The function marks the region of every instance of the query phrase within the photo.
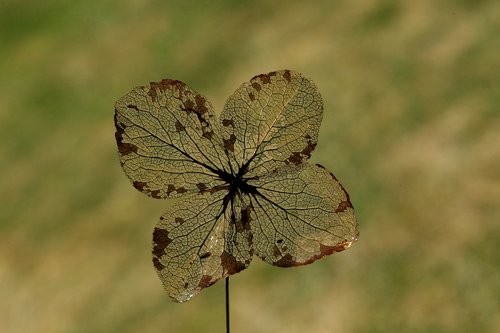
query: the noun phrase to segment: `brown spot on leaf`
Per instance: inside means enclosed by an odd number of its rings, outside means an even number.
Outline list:
[[[138,149],[138,147],[132,144],[128,143],[126,143],[118,142],[118,151],[119,149],[120,154],[125,155],[127,155],[133,152],[136,153],[137,153]],[[118,141],[118,137],[117,140]]]
[[[159,90],[163,92],[167,90],[168,89],[175,90],[179,90],[177,91],[182,92],[184,89],[186,85],[182,82],[177,80],[167,79],[163,79],[158,85]]]
[[[302,161],[302,158],[300,153],[294,152],[288,159],[288,161],[296,165],[300,165]]]
[[[207,189],[207,186],[203,183],[197,183],[196,185],[200,191],[203,191]]]
[[[165,248],[170,244],[172,240],[169,237],[168,231],[164,229],[158,228],[155,227],[153,234],[153,241],[154,245],[153,250],[152,252],[154,256],[160,258],[164,253]]]
[[[156,257],[155,257],[152,259],[154,267],[159,271],[163,270],[165,267],[164,265],[160,263],[159,259]]]
[[[198,94],[198,95],[195,96],[196,105],[199,107],[201,107],[205,106],[206,102],[206,100],[203,96]]]
[[[234,127],[234,121],[232,119],[228,120],[229,119],[223,119],[222,122],[223,126],[230,126]]]
[[[180,187],[176,189],[176,192],[180,194],[187,192],[187,191],[184,187]]]
[[[252,210],[253,212],[253,208],[250,204],[247,207],[241,210],[241,215],[239,220],[237,220],[235,224],[236,232],[242,234],[242,236],[246,238],[249,248],[250,246],[250,251],[249,251],[252,255],[253,251],[252,247],[253,239],[253,234],[251,231],[250,224],[252,220],[251,215]],[[246,263],[249,264],[250,260]]]
[[[314,255],[303,263],[300,264],[304,265],[309,264],[325,256],[333,253],[342,251],[346,249],[344,241],[334,246],[330,246],[326,245],[320,243],[319,246],[320,246],[320,250],[319,254]]]
[[[119,153],[123,155],[127,155],[133,152],[135,153],[138,151],[138,147],[130,143],[124,143],[123,140],[124,129],[126,125],[123,124],[119,122],[118,123],[117,116],[115,113],[115,128],[116,126],[115,139],[116,139]]]
[[[283,74],[283,76],[289,84],[291,81],[291,74],[289,70],[285,70]]]
[[[147,183],[138,181],[134,181],[133,184],[134,187],[140,191],[144,191],[144,190],[147,185]]]
[[[240,221],[237,221],[236,226],[236,231],[238,232],[242,232],[245,230],[250,230],[250,222],[252,221],[251,217],[251,213],[253,209],[253,207],[249,205],[246,208],[241,210],[241,217]]]
[[[208,275],[203,275],[198,284],[198,288],[202,289],[210,286],[216,282],[214,280],[212,283],[212,276]]]
[[[251,85],[255,90],[259,92],[261,90],[261,86],[260,84],[256,82],[252,82]]]
[[[231,134],[229,139],[223,139],[224,146],[226,149],[226,150],[234,152],[234,143],[236,142],[236,138],[234,134]]]
[[[308,158],[310,157],[312,152],[315,148],[316,147],[316,143],[311,140],[311,136],[308,134],[307,134],[303,136],[307,141],[307,146],[302,150],[302,154],[308,157]]]
[[[230,186],[231,185],[226,184],[224,185],[218,185],[212,188],[208,188],[202,192],[207,192],[212,194],[217,192],[220,191],[225,190],[229,190]]]
[[[295,258],[288,253],[281,258],[273,263],[273,265],[281,267],[288,267],[300,265],[295,261]]]
[[[211,252],[207,252],[203,253],[201,256],[200,254],[200,259],[204,259],[209,257],[210,255],[211,257]]]
[[[205,118],[205,113],[209,112],[208,111],[208,107],[206,105],[206,99],[200,95],[194,96],[194,101],[190,99],[183,101],[183,105],[181,109],[189,114],[193,111],[196,115],[203,129],[204,133],[205,137],[209,136],[212,134],[205,134],[213,131],[206,131],[206,128],[210,128],[209,124]]]
[[[353,208],[351,203],[348,198],[347,200],[341,201],[335,211],[336,212],[343,212],[347,209],[349,208]]]
[[[175,124],[176,131],[179,132],[185,131],[185,127],[177,120]]]
[[[126,106],[129,107],[127,108],[133,109],[137,111],[139,111],[137,106],[135,105],[130,104]]]
[[[154,190],[150,192],[151,197],[158,199],[159,199],[163,198],[160,195],[160,190]]]
[[[195,110],[197,114],[201,116],[202,115],[207,112],[208,112],[208,108],[205,106],[201,106],[195,109]],[[206,122],[204,117],[198,117],[200,120],[200,122]],[[201,120],[202,119],[204,120]]]
[[[298,262],[288,253],[279,260],[272,264],[281,267],[290,267],[295,266],[306,265],[311,263],[327,255],[331,254],[335,252],[340,252],[346,249],[351,246],[352,242],[345,240],[334,246],[323,245],[320,242],[319,247],[319,253],[315,254],[303,262]]]
[[[207,131],[203,133],[203,137],[207,138],[207,139],[211,140],[214,134],[213,131]]]
[[[177,80],[165,79],[161,81],[157,83],[158,82],[150,82],[150,88],[147,93],[151,98],[154,101],[156,101],[158,97],[158,91],[163,94],[166,90],[170,89],[173,93],[176,89],[178,92],[178,97],[182,96],[184,89],[185,91],[186,85],[182,82]]]
[[[156,89],[151,86],[151,87],[148,91],[147,93],[150,98],[151,98],[153,102],[157,100],[157,94]]]
[[[255,99],[255,95],[254,94],[250,92],[248,95],[251,101],[254,101]]]
[[[281,252],[277,246],[275,244],[273,248],[273,253],[274,257],[279,257],[281,256]]]
[[[167,192],[166,190],[167,195],[170,195],[170,193],[174,192],[176,189],[174,185],[169,184],[167,187]]]
[[[224,269],[229,275],[234,274],[246,268],[245,264],[238,261],[236,259],[234,256],[225,251],[223,251],[220,257],[221,259],[221,265]]]
[[[185,221],[183,218],[177,217],[176,216],[175,221],[176,223],[180,225],[184,223]]]
[[[167,79],[163,79],[161,82],[161,90],[164,91],[167,89],[171,89],[174,90],[174,88],[180,91],[183,91],[186,86],[183,82],[177,80]]]
[[[206,105],[206,100],[203,96],[198,94],[194,97],[195,99],[195,105],[192,101],[189,104],[190,107],[188,109],[196,113],[201,124],[202,123],[207,121],[202,116],[202,115],[209,111]]]
[[[125,125],[121,123],[118,123],[116,119],[116,114],[115,116],[115,126],[116,128],[115,137],[118,144],[122,144],[123,143],[123,139],[124,129]]]
[[[183,105],[182,110],[189,112],[187,113],[193,112],[193,110],[195,106],[194,102],[192,100],[188,99],[183,102]]]
[[[303,154],[309,157],[311,156],[311,153],[314,149],[316,145],[316,143],[311,143],[313,142],[309,141],[307,146],[302,150],[302,154]]]
[[[265,74],[261,74],[254,77],[251,81],[258,79],[264,84],[269,84],[271,80],[271,77],[276,76],[276,72],[272,71],[274,72],[272,72]]]

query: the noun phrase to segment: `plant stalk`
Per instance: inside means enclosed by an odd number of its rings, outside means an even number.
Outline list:
[[[230,325],[229,298],[229,277],[230,276],[226,277],[225,286],[225,296],[226,314],[226,332],[229,333],[230,333]]]

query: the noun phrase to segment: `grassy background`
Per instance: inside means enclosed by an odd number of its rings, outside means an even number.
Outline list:
[[[312,158],[332,170],[350,192],[360,223],[361,238],[351,249],[300,269],[278,269],[255,260],[247,270],[232,279],[232,327],[234,332],[498,332],[500,325],[500,207],[500,2],[491,0],[431,1],[196,1],[1,1],[0,8],[0,328],[2,332],[220,332],[224,329],[223,283],[216,284],[185,304],[174,304],[164,293],[150,261],[151,231],[168,203],[151,199],[134,190],[119,167],[114,138],[113,102],[133,87],[166,77],[182,80],[207,96],[220,112],[225,99],[239,84],[257,74],[284,68],[297,70],[316,81],[326,104],[319,144]]]

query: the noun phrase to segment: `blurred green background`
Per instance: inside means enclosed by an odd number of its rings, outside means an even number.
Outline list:
[[[349,191],[359,219],[361,238],[351,249],[302,268],[278,269],[255,259],[249,268],[231,279],[232,332],[500,332],[500,308],[500,2],[491,0],[395,1],[111,1],[1,1],[0,14],[0,332],[224,332],[224,283],[216,284],[185,304],[170,302],[150,263],[151,230],[169,202],[154,200],[133,189],[119,166],[114,137],[113,103],[133,87],[166,78],[180,79],[208,97],[220,113],[226,97],[251,76],[277,69],[291,68],[313,79],[324,97],[325,112],[318,145],[312,159],[331,169]]]

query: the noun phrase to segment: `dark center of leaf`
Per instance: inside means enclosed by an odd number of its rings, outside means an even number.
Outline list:
[[[237,174],[234,174],[225,172],[221,172],[219,175],[222,180],[226,182],[229,186],[229,197],[233,196],[239,191],[243,193],[250,194],[250,193],[257,194],[257,188],[247,183],[248,179],[244,179],[244,174],[245,168],[241,168]]]

